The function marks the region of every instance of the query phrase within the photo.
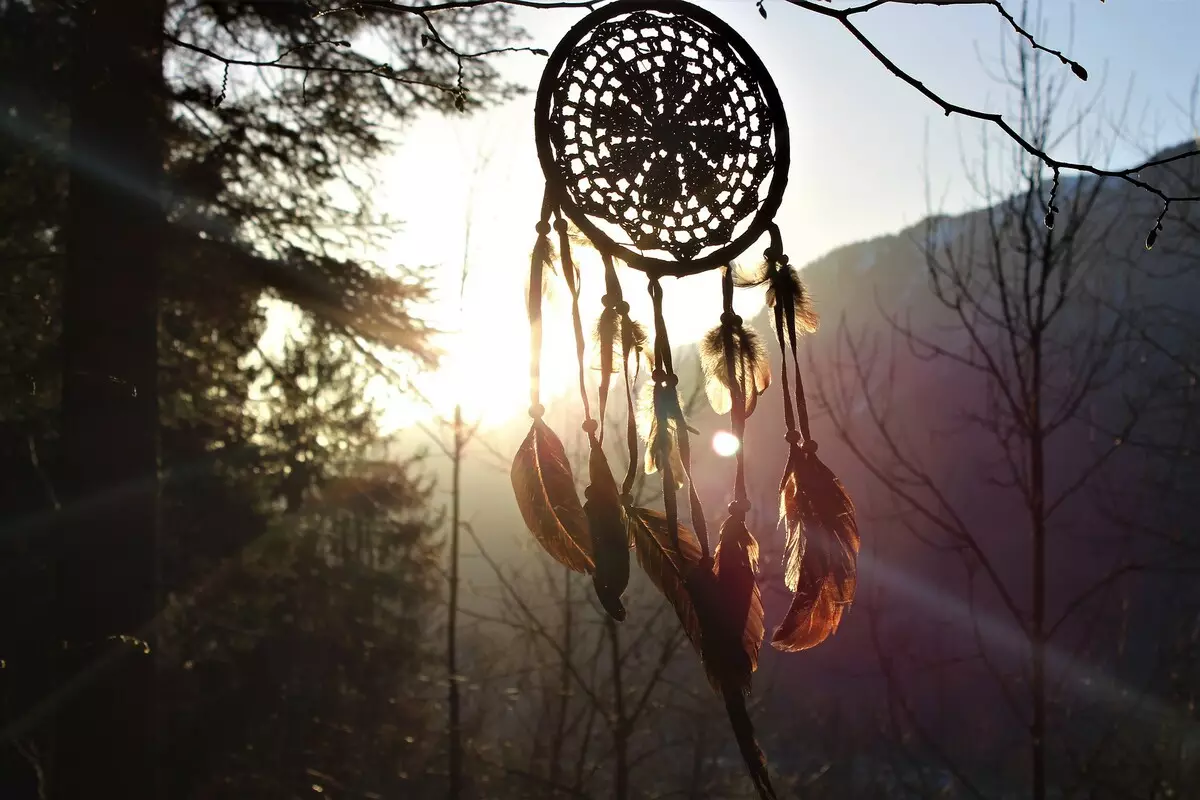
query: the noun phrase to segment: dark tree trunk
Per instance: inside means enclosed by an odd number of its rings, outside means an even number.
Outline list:
[[[153,657],[119,635],[151,640],[147,625],[156,612],[157,409],[157,284],[164,217],[162,198],[163,147],[162,38],[164,0],[92,0],[80,4],[72,66],[69,205],[65,231],[67,258],[64,278],[62,358],[63,372],[62,421],[65,505],[58,561],[58,625],[65,648],[54,747],[51,796],[65,800],[102,795],[131,800],[155,796],[153,761],[154,685]]]
[[[449,716],[449,800],[460,800],[463,796],[464,781],[461,718],[457,656],[457,630],[460,542],[460,515],[461,471],[465,442],[461,405],[456,405],[453,426],[453,448],[452,503],[450,541],[451,548],[449,571],[449,601],[447,635],[448,702]]]

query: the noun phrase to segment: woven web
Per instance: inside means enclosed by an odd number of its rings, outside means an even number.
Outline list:
[[[740,223],[752,218],[761,202],[760,191],[774,164],[771,111],[751,70],[729,43],[693,19],[640,11],[596,26],[570,51],[553,92],[549,122],[557,177],[582,213],[620,227],[636,249],[666,251],[681,261],[731,242]]]

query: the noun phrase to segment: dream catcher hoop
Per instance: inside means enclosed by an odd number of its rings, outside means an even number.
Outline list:
[[[790,143],[783,103],[764,65],[741,37],[715,15],[681,0],[618,0],[591,13],[572,28],[551,54],[538,88],[534,129],[546,186],[531,262],[528,307],[531,330],[531,428],[514,461],[511,479],[524,520],[543,548],[568,568],[591,576],[598,600],[614,619],[622,621],[631,547],[639,564],[674,607],[717,692],[723,696],[741,752],[761,797],[775,797],[745,705],[765,629],[757,574],[759,545],[748,529],[744,446],[738,447],[733,496],[712,551],[702,502],[690,477],[690,426],[683,412],[662,303],[661,279],[721,270],[724,313],[700,344],[706,392],[716,413],[728,414],[738,443],[771,378],[765,346],[732,308],[735,287],[764,286],[780,354],[787,460],[778,491],[785,532],[785,581],[794,594],[788,613],[773,634],[772,645],[787,652],[811,648],[835,632],[854,595],[859,538],[852,503],[838,479],[819,459],[811,434],[797,351],[798,336],[816,331],[818,321],[805,288],[785,254],[775,219],[787,181]],[[588,486],[581,504],[564,446],[543,420],[540,390],[542,284],[555,265],[555,253],[571,296],[583,423],[589,441]],[[580,279],[570,249],[581,237],[601,254],[606,276],[603,309],[593,331],[601,358],[594,417],[584,361],[585,333],[579,310]],[[605,412],[615,377],[629,410],[625,434],[630,466],[618,485],[603,449]],[[631,319],[616,270],[618,260],[646,274],[653,307],[652,335]],[[662,478],[664,513],[635,506],[632,493],[639,465]],[[749,271],[736,269],[732,262],[765,236],[768,242],[761,264]],[[684,489],[693,529],[681,524],[677,492]],[[650,380],[634,391],[643,359],[651,364]],[[635,394],[644,423],[639,437]]]
[[[535,115],[538,155],[554,202],[600,249],[649,274],[682,276],[726,265],[765,233],[779,207],[787,181],[789,161],[788,127],[781,99],[762,62],[744,41],[718,17],[697,7],[669,2],[618,2],[597,11],[573,27],[551,55],[539,87]]]

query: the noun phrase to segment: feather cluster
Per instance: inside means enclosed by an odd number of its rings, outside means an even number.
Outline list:
[[[761,800],[777,800],[746,704],[765,635],[764,607],[757,582],[759,546],[746,524],[744,457],[739,455],[735,499],[710,558],[706,542],[677,520],[675,490],[689,483],[685,468],[688,426],[670,364],[670,349],[661,310],[661,290],[653,280],[650,291],[655,304],[656,371],[640,392],[636,421],[628,429],[631,464],[625,487],[632,485],[637,466],[637,435],[645,439],[644,472],[664,472],[667,514],[628,505],[604,455],[594,424],[590,427],[589,484],[581,505],[562,443],[540,419],[535,421],[512,466],[512,482],[524,521],[545,551],[570,569],[590,575],[598,601],[614,620],[623,621],[627,614],[622,599],[630,578],[630,547],[641,569],[672,607],[703,664],[709,682],[723,701],[742,757]],[[801,377],[796,364],[795,412],[789,395],[784,404],[791,449],[780,487],[780,512],[786,526],[785,583],[794,594],[787,614],[773,634],[770,644],[781,651],[813,648],[835,633],[856,592],[859,535],[853,505],[839,479],[818,459],[810,435]],[[733,288],[764,285],[781,349],[791,348],[794,362],[798,335],[814,333],[820,324],[806,288],[781,253],[777,228],[772,231],[772,259],[749,271],[733,267],[724,276],[725,314],[699,345],[707,398],[717,414],[731,413],[738,434],[772,381],[769,360],[762,340],[732,311]],[[648,332],[630,319],[610,256],[605,258],[607,297],[594,331],[600,377],[598,419],[602,422],[612,375],[623,375],[627,394],[634,381],[627,368],[648,366]],[[550,267],[554,251],[548,236],[542,236],[535,251],[533,275],[540,277],[539,265]],[[691,516],[704,538],[703,513],[695,487],[691,485]],[[576,314],[575,329],[582,362],[582,331]],[[530,320],[537,322],[536,296],[530,298]],[[559,247],[579,234],[569,229]],[[789,384],[786,358],[782,382]]]
[[[576,572],[591,575],[597,596],[605,610],[616,620],[623,621],[627,615],[621,599],[629,580],[629,532],[619,490],[600,445],[593,438],[589,460],[590,484],[586,492],[586,502],[581,505],[575,487],[575,479],[561,441],[541,419],[534,422],[513,463],[511,477],[517,503],[527,527],[545,551],[561,564]]]
[[[789,329],[793,324],[797,332],[808,334],[815,333],[819,327],[819,316],[813,307],[811,297],[794,267],[784,265],[777,268],[774,274],[770,276],[766,297],[768,307],[775,309],[778,303],[782,308],[783,318],[788,321]],[[771,315],[771,320],[776,319],[775,315]]]
[[[808,448],[793,445],[780,487],[781,513],[787,532],[784,569],[786,586],[795,593],[786,617],[773,634],[771,645],[780,650],[790,652],[814,647],[836,632],[844,612],[854,600],[857,576],[857,559],[860,542],[853,503],[839,480]]]
[[[706,394],[714,411],[721,415],[731,412],[734,394],[743,398],[745,416],[749,416],[756,408],[759,396],[769,387],[771,378],[769,361],[765,347],[756,333],[743,327],[740,321],[725,322],[708,332],[700,344],[700,357],[705,379]]]
[[[640,565],[675,610],[685,632],[702,659],[710,683],[724,701],[738,747],[761,800],[775,800],[776,796],[767,772],[765,756],[757,742],[745,701],[764,634],[764,617],[760,594],[755,580],[759,547],[741,520],[729,520],[722,528],[720,542],[712,560],[704,560],[695,534],[681,523],[673,536],[665,516],[647,509],[633,508],[628,515],[630,534]]]

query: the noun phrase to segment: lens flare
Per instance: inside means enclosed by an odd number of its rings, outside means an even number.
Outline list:
[[[740,446],[740,441],[735,435],[727,431],[719,431],[713,436],[712,445],[714,451],[718,456],[725,457],[732,457],[737,453]]]

